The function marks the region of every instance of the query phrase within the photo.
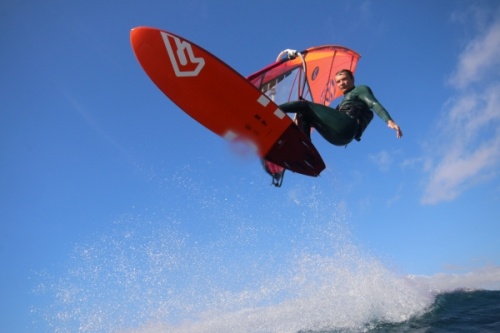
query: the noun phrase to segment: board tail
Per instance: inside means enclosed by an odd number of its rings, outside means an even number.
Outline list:
[[[272,163],[301,174],[317,177],[325,167],[324,162],[316,149],[304,132],[303,133],[295,123],[291,123],[263,158]],[[297,156],[298,143],[301,152],[300,156]],[[295,142],[292,146],[290,142]],[[290,158],[292,155],[294,158]]]

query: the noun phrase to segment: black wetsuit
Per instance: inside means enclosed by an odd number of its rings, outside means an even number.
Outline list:
[[[372,108],[378,116],[386,122],[392,120],[389,114],[374,96],[371,90],[368,86],[361,85],[354,87],[344,95],[343,99],[338,106],[334,108],[304,100],[290,102],[280,105],[280,109],[287,113],[297,113],[298,126],[307,134],[311,133],[309,128],[314,127],[326,140],[334,145],[341,146],[345,146],[354,139],[359,141],[364,131],[373,118]]]
[[[297,113],[297,124],[301,130],[309,136],[312,126],[329,142],[334,145],[340,146],[344,146],[348,144],[354,139],[360,141],[361,136],[373,118],[373,114],[372,109],[382,119],[386,122],[392,120],[389,114],[381,104],[377,100],[368,86],[361,85],[354,87],[344,95],[343,99],[338,106],[334,109],[328,106],[311,102],[306,100],[302,100],[285,103],[280,105],[280,109],[287,113]],[[271,170],[263,158],[264,169],[273,177],[273,185],[280,187],[283,179],[284,169],[278,170]]]

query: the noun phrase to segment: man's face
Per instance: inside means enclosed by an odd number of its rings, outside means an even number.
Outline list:
[[[354,81],[345,73],[341,73],[335,77],[335,82],[337,86],[343,93],[344,94],[348,91],[354,87]]]

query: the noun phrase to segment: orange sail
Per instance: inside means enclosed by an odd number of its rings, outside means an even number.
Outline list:
[[[336,98],[340,96],[341,92],[335,87],[334,76],[339,70],[346,69],[350,70],[354,73],[358,61],[360,57],[358,53],[342,46],[334,45],[323,45],[325,46],[312,47],[300,52],[282,52],[276,62],[251,75],[247,78],[251,83],[265,93],[278,104],[301,99],[305,99],[319,104],[328,105]],[[284,59],[280,56],[284,53],[288,54],[288,58]]]

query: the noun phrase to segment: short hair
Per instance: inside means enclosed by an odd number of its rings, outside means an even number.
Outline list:
[[[341,74],[345,74],[353,80],[354,80],[354,76],[351,70],[345,69],[343,69],[339,71],[334,75],[336,76]]]

